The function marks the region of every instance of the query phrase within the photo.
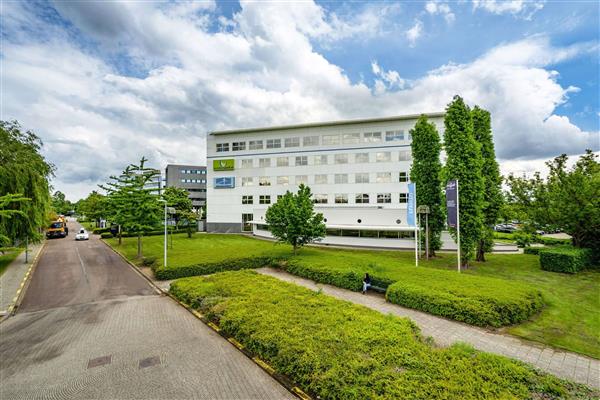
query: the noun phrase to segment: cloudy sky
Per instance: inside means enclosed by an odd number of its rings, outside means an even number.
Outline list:
[[[456,93],[472,105],[477,104],[491,111],[497,153],[504,173],[533,171],[543,167],[543,161],[562,153],[581,154],[587,148],[600,151],[599,120],[599,7],[596,1],[507,1],[485,0],[386,2],[236,2],[69,1],[1,3],[1,120],[16,120],[43,138],[46,157],[58,167],[54,187],[76,200],[144,154],[158,168],[170,163],[205,163],[205,136],[209,130],[441,111]]]

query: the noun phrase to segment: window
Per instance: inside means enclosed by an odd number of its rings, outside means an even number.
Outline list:
[[[242,177],[242,186],[253,186],[254,184],[254,178],[252,177]]]
[[[271,184],[270,177],[262,176],[259,179],[259,186],[271,186]]]
[[[251,195],[246,195],[242,196],[242,204],[253,204],[253,196]]]
[[[259,161],[259,167],[262,168],[270,167],[271,166],[271,162],[270,158],[260,158]]]
[[[381,172],[376,174],[376,183],[390,183],[391,181],[391,176],[392,176],[391,172]]]
[[[408,194],[406,193],[400,193],[399,196],[399,203],[407,203],[408,201]]]
[[[219,152],[228,152],[229,150],[229,143],[217,143],[216,146],[216,151]]]
[[[242,214],[242,231],[252,231],[252,224],[250,223],[253,219],[253,214]]]
[[[323,145],[335,145],[340,144],[340,135],[324,135],[323,138]]]
[[[367,132],[365,133],[364,134],[364,142],[371,143],[377,142],[381,142],[382,140],[382,136],[381,132]]]
[[[334,178],[334,182],[337,184],[344,184],[348,183],[348,175],[346,174],[335,174]]]
[[[326,155],[316,155],[318,156],[314,156],[314,164],[317,165],[324,165],[328,164],[328,156]]]
[[[315,194],[313,200],[315,204],[326,204],[328,203],[328,199],[327,194]]]
[[[242,151],[246,149],[246,142],[233,142],[232,145],[232,151]]]
[[[271,204],[271,196],[269,195],[260,195],[259,198],[259,204]]]
[[[377,203],[381,203],[379,204],[386,203],[391,203],[391,193],[381,193],[377,194]]]
[[[303,146],[307,147],[310,146],[315,146],[319,145],[319,136],[310,136],[306,137],[303,137]]]
[[[249,141],[249,149],[252,150],[262,150],[263,148],[263,141],[261,140],[256,140],[252,141]]]
[[[368,204],[369,202],[369,195],[365,193],[360,193],[362,194],[356,194],[355,201],[358,204]]]
[[[289,177],[287,176],[278,176],[277,179],[277,184],[280,185],[288,185],[289,183]]]
[[[355,175],[355,183],[369,183],[369,173],[358,173],[356,174]]]
[[[360,141],[360,133],[346,133],[348,134],[343,134],[342,137],[343,144],[358,144]]]
[[[348,195],[346,194],[336,194],[335,197],[335,203],[338,204],[347,204],[348,202]]]
[[[242,159],[241,162],[241,168],[252,168],[253,166],[253,159]]]
[[[369,153],[356,153],[355,156],[355,163],[368,163],[369,161]]]
[[[386,142],[395,141],[403,141],[405,136],[403,130],[397,130],[395,131],[386,131],[386,135],[385,140]]]
[[[284,145],[287,149],[289,147],[299,147],[300,145],[300,139],[299,137],[296,137],[292,138],[285,138],[284,143]]]
[[[308,184],[308,176],[306,175],[297,175],[295,179],[295,183],[298,185],[303,184]]]
[[[399,175],[399,182],[408,182],[408,173],[406,172],[400,172]]]
[[[266,148],[268,149],[281,148],[281,139],[268,139],[266,142]]]
[[[391,152],[377,152],[376,155],[376,162],[390,162],[391,160]]]
[[[334,163],[337,164],[347,164],[348,162],[348,154],[335,154],[334,157]]]
[[[289,161],[288,157],[277,157],[277,166],[280,167],[284,167],[289,166]]]
[[[327,184],[328,182],[327,175],[325,174],[318,174],[316,175],[315,176],[315,184]]]
[[[304,166],[308,165],[308,157],[306,156],[296,156],[295,159],[295,165],[298,166]]]
[[[411,152],[409,151],[400,151],[399,154],[399,161],[410,161],[411,159]]]

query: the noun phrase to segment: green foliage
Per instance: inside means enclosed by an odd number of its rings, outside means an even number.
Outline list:
[[[539,252],[541,269],[548,271],[560,272],[573,274],[591,266],[592,266],[592,250],[583,248],[556,247],[551,249],[545,249]]]
[[[529,234],[522,231],[518,231],[514,233],[514,239],[518,247],[525,247],[530,246],[531,243],[533,239],[532,235]]]
[[[64,215],[68,213],[74,209],[74,205],[71,201],[67,200],[65,194],[57,190],[52,196],[51,200],[52,208],[57,214]]]
[[[100,234],[108,232],[110,233],[110,228],[94,228],[92,231],[93,234]]]
[[[266,256],[256,256],[258,257],[238,258],[232,258],[217,262],[206,262],[197,264],[166,268],[153,266],[153,270],[157,280],[168,280],[192,276],[213,274],[218,272],[239,270],[244,269],[251,269],[276,265],[277,259]]]
[[[101,194],[96,191],[92,191],[86,198],[80,201],[78,206],[76,210],[79,214],[83,215],[89,220],[96,222],[107,217],[109,213],[107,201],[107,197]]]
[[[543,247],[526,247],[522,250],[524,254],[539,255],[540,251],[544,249]]]
[[[419,118],[415,126],[410,132],[412,139],[411,145],[413,160],[410,173],[410,180],[415,183],[416,188],[417,206],[421,205],[425,205],[429,206],[430,213],[428,217],[430,236],[430,255],[435,255],[435,250],[441,249],[441,233],[444,227],[444,214],[442,206],[443,200],[442,192],[440,155],[441,147],[440,138],[434,124],[429,123],[426,116],[422,114]]]
[[[192,210],[192,201],[189,197],[189,193],[186,189],[173,187],[167,187],[163,193],[163,199],[167,201],[167,205],[174,208],[176,213],[175,215],[176,227],[184,227],[187,233],[189,238],[191,238],[193,233],[197,231],[197,226],[198,214]]]
[[[324,237],[326,232],[326,228],[323,222],[323,215],[319,213],[314,213],[314,206],[311,197],[312,195],[309,187],[301,184],[296,195],[288,191],[276,203],[269,207],[265,215],[265,219],[273,236],[278,239],[278,241],[292,245],[295,254],[298,248]]]
[[[461,262],[465,267],[473,257],[475,248],[482,236],[483,220],[482,210],[484,203],[483,195],[484,187],[484,181],[482,173],[483,162],[480,144],[476,141],[473,131],[473,123],[470,110],[461,97],[455,96],[452,102],[448,105],[444,122],[445,126],[444,142],[447,159],[444,172],[447,180],[457,179],[459,183],[460,229]],[[456,229],[452,228],[450,232],[456,240]]]
[[[111,232],[101,232],[100,235],[102,239],[106,239],[113,238],[113,236]]]
[[[156,265],[157,259],[156,257],[143,257],[141,264],[145,267],[152,267]]]
[[[314,398],[331,399],[491,399],[541,398],[546,399],[589,397],[596,395],[588,389],[539,372],[525,364],[500,356],[479,352],[466,345],[460,344],[445,348],[436,348],[423,339],[417,327],[408,319],[391,316],[266,276],[260,276],[250,271],[222,273],[206,277],[180,279],[171,285],[171,293],[182,301],[201,311],[227,334],[244,345],[247,350],[262,357],[279,373],[286,375]]]
[[[25,217],[25,213],[18,209],[11,209],[7,207],[27,201],[30,201],[30,198],[26,198],[19,194],[8,194],[0,197],[0,221],[4,221],[8,222],[11,218],[20,217]],[[0,252],[12,250],[12,247],[5,247],[11,244],[11,240],[0,228]]]

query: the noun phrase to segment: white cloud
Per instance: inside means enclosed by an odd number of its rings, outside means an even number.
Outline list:
[[[417,39],[422,35],[423,25],[421,21],[417,19],[412,27],[405,32],[407,38],[409,42],[409,47],[414,47],[416,44]]]
[[[543,0],[473,0],[473,10],[481,9],[496,14],[510,14],[522,17],[526,19],[531,19],[532,15],[543,8],[545,1]]]
[[[448,24],[452,24],[455,20],[455,15],[452,11],[449,5],[445,3],[434,1],[428,1],[425,5],[425,9],[428,13],[433,15],[438,14],[443,15],[445,20]]]
[[[400,77],[400,74],[394,70],[390,70],[386,71],[380,67],[377,61],[372,61],[371,64],[372,72],[377,78],[375,81],[375,93],[380,94],[387,90],[402,89],[406,86],[406,80]]]

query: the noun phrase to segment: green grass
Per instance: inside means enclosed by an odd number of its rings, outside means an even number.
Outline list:
[[[78,221],[87,231],[91,233],[95,227],[95,223],[90,221],[86,221],[82,222]]]
[[[16,259],[21,252],[23,250],[17,250],[19,251],[8,252],[4,255],[0,255],[0,276],[4,273],[10,263]]]
[[[206,277],[185,278],[174,282],[170,291],[178,298],[203,312],[227,334],[234,337],[253,353],[259,355],[274,367],[276,371],[289,377],[315,398],[332,399],[526,399],[590,398],[595,394],[588,389],[539,372],[524,364],[504,357],[480,352],[461,344],[445,348],[435,348],[422,338],[417,327],[410,320],[382,314],[362,306],[343,301],[251,271],[221,273]]]

